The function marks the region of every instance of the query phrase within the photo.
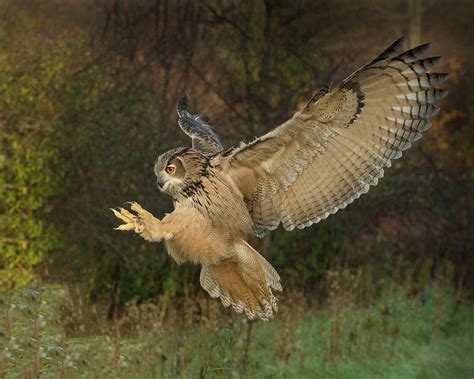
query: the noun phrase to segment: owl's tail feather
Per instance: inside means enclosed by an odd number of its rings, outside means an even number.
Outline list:
[[[278,312],[277,299],[273,294],[272,289],[282,291],[279,275],[269,262],[249,245],[244,241],[237,249],[235,256],[224,260],[219,265],[203,265],[201,272],[200,279],[201,286],[214,298],[220,298],[224,306],[232,306],[233,310],[239,313],[244,312],[249,319],[253,319],[257,317],[263,320],[267,320],[273,316],[274,312]]]

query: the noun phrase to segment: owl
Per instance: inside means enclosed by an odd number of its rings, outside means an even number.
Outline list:
[[[309,227],[350,204],[376,184],[394,159],[398,159],[431,125],[429,119],[440,110],[434,103],[446,96],[448,91],[438,88],[448,74],[428,72],[442,61],[442,57],[422,57],[431,45],[425,44],[400,53],[405,38],[400,38],[369,63],[358,70],[332,89],[328,86],[316,92],[302,109],[273,130],[252,142],[225,149],[207,117],[201,114],[193,115],[188,110],[188,97],[181,98],[177,106],[179,127],[192,139],[192,147],[179,147],[159,155],[154,167],[158,188],[174,200],[174,211],[159,219],[135,202],[130,203],[130,210],[119,208],[111,210],[123,223],[115,229],[123,231],[133,231],[149,242],[164,241],[169,254],[177,263],[192,262],[201,266],[200,284],[211,297],[220,299],[223,305],[250,318],[270,319],[278,309],[275,293],[282,290],[280,276],[270,263],[249,244],[248,239],[253,235],[260,237],[267,231],[276,229],[280,224],[287,230]]]

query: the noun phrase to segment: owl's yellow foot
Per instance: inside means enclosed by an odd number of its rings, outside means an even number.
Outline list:
[[[127,231],[133,230],[143,238],[149,241],[157,241],[170,238],[169,233],[163,233],[160,227],[161,225],[161,221],[153,216],[151,213],[144,209],[136,202],[128,202],[131,206],[133,213],[123,208],[111,209],[115,216],[124,222],[123,224],[113,229],[116,229],[114,230]]]

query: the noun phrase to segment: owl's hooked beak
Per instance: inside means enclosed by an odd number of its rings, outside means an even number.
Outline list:
[[[157,186],[160,191],[163,191],[163,187],[165,183],[160,177],[157,177],[157,181],[156,179]]]

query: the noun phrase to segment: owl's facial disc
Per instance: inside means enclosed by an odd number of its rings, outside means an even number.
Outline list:
[[[157,177],[157,185],[160,190],[165,193],[169,194],[173,196],[174,192],[183,184],[183,179],[185,172],[184,168],[179,158],[175,158],[170,160],[163,166],[154,171]]]
[[[209,161],[206,157],[191,148],[180,148],[171,150],[159,156],[155,164],[155,174],[157,178],[157,184],[159,189],[163,192],[169,195],[175,199],[182,199],[190,197],[197,189],[202,184],[201,180],[201,176],[206,174]]]

